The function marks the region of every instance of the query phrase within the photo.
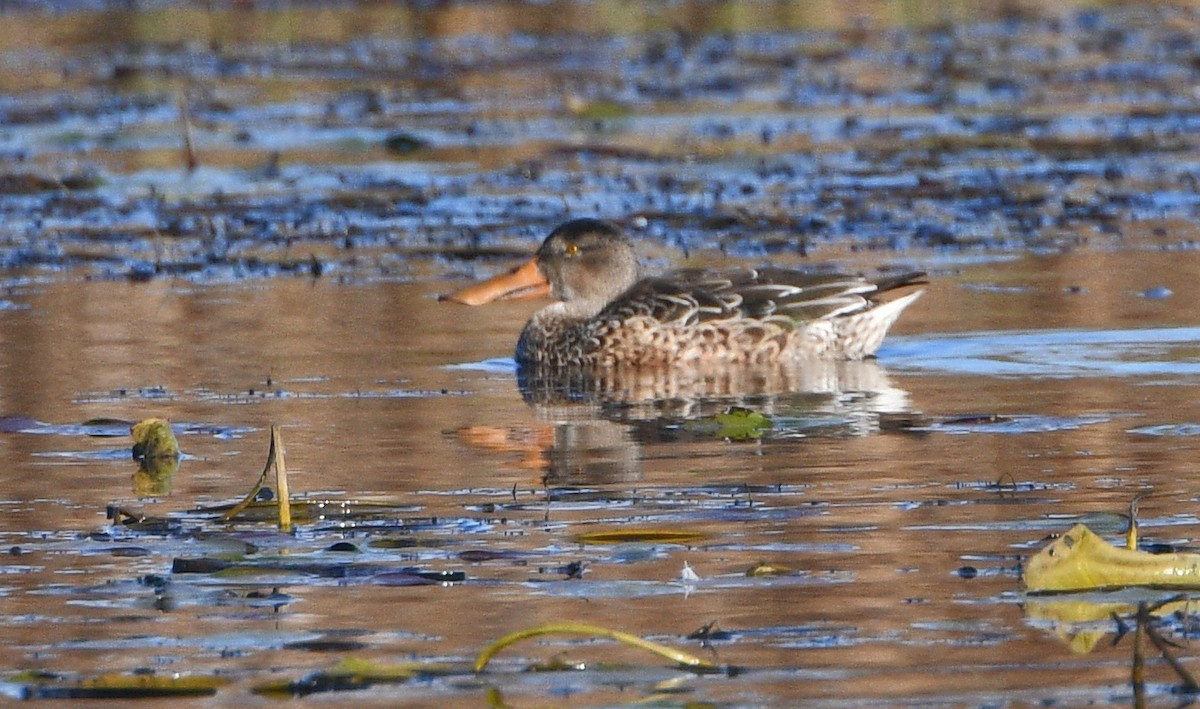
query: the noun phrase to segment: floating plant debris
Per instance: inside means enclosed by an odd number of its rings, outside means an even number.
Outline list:
[[[1029,592],[1059,592],[1142,586],[1200,589],[1200,553],[1151,554],[1133,549],[1113,546],[1084,525],[1078,523],[1028,560],[1023,569],[1023,581]]]
[[[639,543],[644,544],[689,544],[704,540],[709,536],[705,533],[697,531],[660,529],[624,529],[622,530],[600,530],[581,533],[576,538],[581,544],[602,544],[606,545]]]
[[[717,666],[707,660],[625,632],[583,623],[567,621],[540,625],[513,632],[500,638],[483,650],[475,660],[474,671],[478,673],[486,669],[493,656],[505,648],[523,640],[549,634],[569,634],[616,640],[621,643],[646,650],[671,660],[682,666],[695,671],[707,672],[718,671]]]

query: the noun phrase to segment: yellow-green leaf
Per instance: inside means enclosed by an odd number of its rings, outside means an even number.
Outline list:
[[[591,121],[617,120],[629,117],[632,113],[631,109],[625,105],[614,101],[604,100],[588,100],[576,95],[569,95],[564,98],[564,103],[569,112],[579,119]]]
[[[123,674],[113,673],[82,680],[74,684],[62,686],[54,685],[40,685],[37,691],[38,695],[47,698],[97,699],[127,699],[160,697],[214,695],[218,688],[228,683],[228,679],[210,676],[185,676],[158,674]]]
[[[133,450],[133,457],[138,458],[179,457],[179,449],[177,441],[171,429],[170,423],[166,419],[158,418],[147,418],[131,426],[131,435],[134,441]]]
[[[731,407],[728,411],[702,419],[685,423],[685,429],[696,433],[711,434],[714,438],[733,440],[753,440],[759,438],[768,430],[772,429],[772,421],[762,414],[743,407]]]
[[[333,674],[354,676],[377,682],[386,681],[398,682],[407,680],[417,676],[442,675],[454,672],[456,668],[445,664],[414,662],[394,664],[381,663],[361,658],[347,657],[338,662],[328,673]]]
[[[1136,586],[1152,586],[1200,589],[1200,553],[1153,554],[1113,546],[1081,523],[1077,525],[1033,556],[1025,566],[1023,577],[1026,588],[1031,592],[1060,592]]]
[[[699,541],[708,537],[706,533],[690,530],[628,529],[626,530],[608,530],[587,532],[577,536],[576,541],[586,544],[656,543],[673,544],[685,544]]]
[[[389,683],[402,683],[419,676],[448,675],[462,672],[462,668],[446,664],[416,662],[396,664],[385,664],[359,658],[350,657],[342,660],[331,669],[312,673],[297,681],[274,680],[258,685],[252,690],[255,694],[271,696],[302,696],[320,692],[329,692],[357,690],[376,684]]]
[[[786,575],[792,573],[792,569],[783,565],[764,561],[760,561],[746,571],[746,576],[751,577],[766,577]]]

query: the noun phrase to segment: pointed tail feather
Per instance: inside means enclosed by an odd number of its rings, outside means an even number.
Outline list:
[[[839,357],[846,359],[856,360],[871,356],[878,350],[890,328],[904,310],[924,293],[924,288],[899,298],[883,303],[860,313],[836,320],[838,335],[837,340],[844,344]],[[909,280],[903,283],[892,285],[893,288],[911,284],[917,281]]]

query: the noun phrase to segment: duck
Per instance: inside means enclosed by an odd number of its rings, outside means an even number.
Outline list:
[[[491,279],[439,297],[443,300],[467,305],[550,296],[554,302],[533,313],[518,338],[515,356],[518,366],[546,372],[566,372],[647,368],[721,367],[745,365],[795,364],[810,361],[860,360],[873,357],[893,323],[925,291],[921,289],[885,301],[878,296],[927,282],[925,272],[913,271],[877,279],[841,273],[800,271],[773,267],[722,271],[683,269],[660,275],[643,275],[632,240],[616,222],[592,218],[576,218],[554,228],[529,261]]]

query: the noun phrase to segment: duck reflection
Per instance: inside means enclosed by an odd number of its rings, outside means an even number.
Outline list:
[[[639,447],[628,426],[597,416],[595,410],[585,405],[562,404],[534,407],[538,414],[538,423],[530,426],[503,427],[488,425],[478,425],[461,428],[455,432],[460,441],[474,449],[500,454],[517,453],[520,457],[514,466],[536,474],[543,483],[550,485],[633,481],[639,478]]]
[[[899,413],[909,409],[908,393],[893,386],[882,366],[876,361],[830,361],[816,360],[760,367],[707,365],[684,368],[609,368],[596,372],[576,371],[568,379],[556,373],[544,374],[528,366],[518,371],[518,384],[526,401],[536,408],[560,405],[586,406],[595,409],[597,415],[616,420],[639,421],[662,419],[692,419],[717,414],[733,406],[747,407],[767,416],[779,413],[844,415],[868,425],[858,433],[868,433],[877,428],[870,422],[881,413]]]
[[[601,372],[576,371],[567,379],[559,373],[549,376],[528,367],[518,370],[518,383],[523,397],[537,415],[535,425],[505,427],[478,425],[457,430],[458,438],[471,447],[499,453],[520,453],[518,467],[538,473],[548,485],[618,483],[640,480],[644,446],[665,443],[701,443],[715,439],[757,440],[760,445],[775,445],[806,438],[867,436],[886,428],[891,420],[904,419],[910,410],[909,393],[893,385],[883,367],[875,360],[858,361],[813,361],[789,366],[664,369],[607,369]],[[759,425],[729,424],[725,417],[730,411],[743,411],[758,417]]]

